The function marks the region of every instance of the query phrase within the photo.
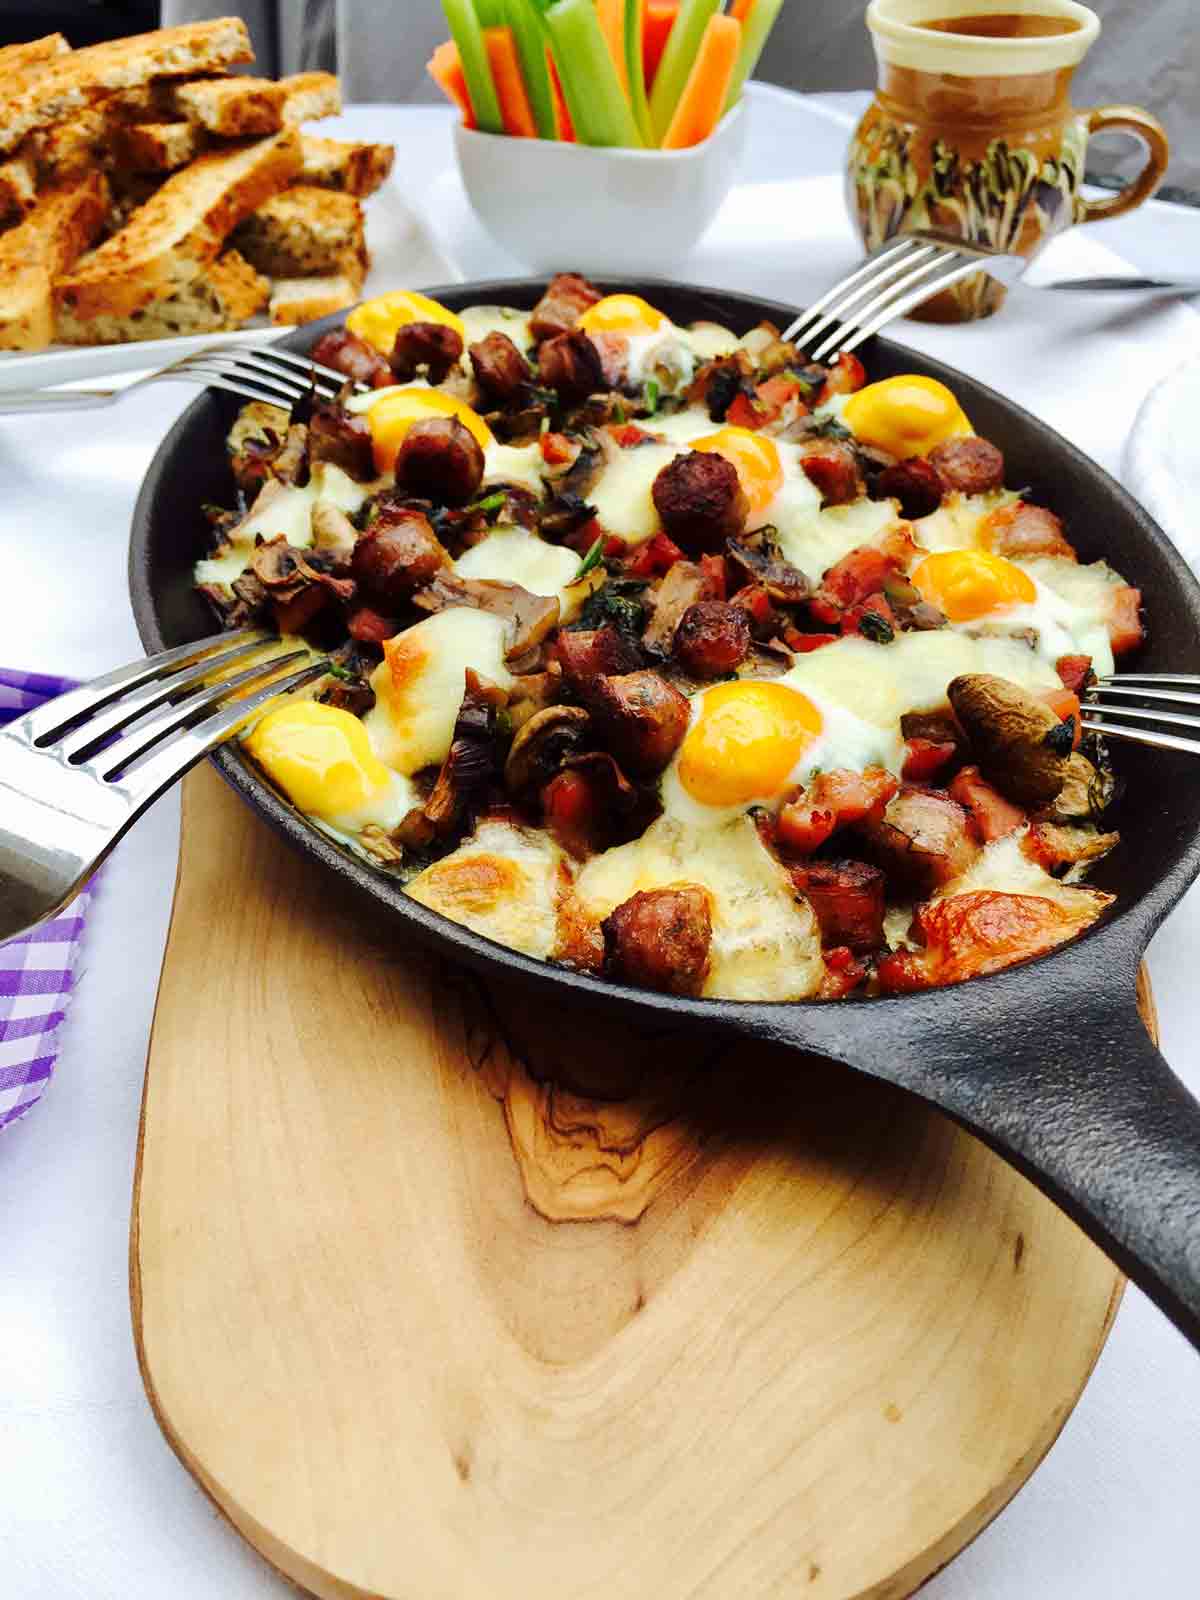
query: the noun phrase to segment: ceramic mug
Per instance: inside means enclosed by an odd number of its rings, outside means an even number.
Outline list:
[[[848,157],[848,200],[868,252],[899,232],[926,228],[1033,257],[1048,239],[1075,223],[1110,218],[1137,207],[1153,193],[1167,168],[1168,142],[1164,127],[1148,112],[1125,104],[1076,111],[1070,103],[1071,75],[1099,34],[1099,17],[1076,0],[871,0],[866,16],[880,70],[876,95],[853,136]],[[1133,132],[1146,146],[1147,159],[1139,175],[1119,193],[1096,201],[1080,195],[1088,137],[1099,129]],[[985,317],[1000,309],[1007,290],[982,271],[943,292],[913,313],[925,320],[960,322]]]

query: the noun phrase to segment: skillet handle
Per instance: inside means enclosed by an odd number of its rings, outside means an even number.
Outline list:
[[[844,1005],[820,1006],[822,1029],[806,1028],[804,1044],[908,1088],[943,1110],[1012,1164],[1061,1207],[1200,1349],[1200,1106],[1171,1070],[1146,1031],[1135,1005],[1135,968],[1123,959],[1107,965],[1077,964],[1074,984],[1046,984],[1037,964],[987,982],[986,1009],[981,985],[968,1006],[963,987],[906,998],[888,1026],[872,1026],[870,1007],[891,1008],[894,1002],[865,1002],[854,1020],[838,1016]],[[790,1030],[776,1026],[774,1036],[781,1042]],[[799,1029],[787,1042],[800,1044]]]

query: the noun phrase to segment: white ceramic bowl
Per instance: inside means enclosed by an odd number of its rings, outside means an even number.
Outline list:
[[[669,274],[684,253],[697,241],[714,218],[737,175],[745,138],[745,108],[739,103],[723,119],[714,133],[702,144],[680,151],[598,148],[557,141],[490,135],[455,124],[455,146],[464,188],[482,224],[504,249],[535,271],[577,270],[616,274],[645,272]]]

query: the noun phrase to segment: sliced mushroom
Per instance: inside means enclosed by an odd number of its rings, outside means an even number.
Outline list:
[[[1070,749],[1070,731],[1048,706],[1032,697],[1014,683],[991,674],[968,674],[954,679],[947,690],[951,704],[985,776],[1003,795],[1023,806],[1046,806],[1058,797],[1067,778]]]
[[[590,714],[579,706],[553,705],[534,713],[519,729],[513,741],[504,769],[505,788],[514,796],[528,795],[546,784],[568,757],[578,754],[590,725]]]
[[[497,771],[497,712],[507,701],[506,691],[468,667],[465,672],[464,696],[456,719],[451,746],[423,808],[423,815],[433,837],[444,838],[454,831],[472,800]],[[418,831],[414,822],[410,827],[410,834]]]
[[[728,541],[725,552],[741,569],[766,590],[771,599],[783,604],[798,604],[811,594],[811,585],[804,574],[784,559],[779,546],[775,529],[768,524],[750,533]]]
[[[430,584],[413,595],[413,603],[421,610],[432,613],[454,606],[469,606],[506,618],[509,625],[505,659],[513,661],[526,656],[545,639],[558,623],[560,607],[557,597],[537,596],[519,585],[498,580],[465,579],[448,570],[438,574]]]

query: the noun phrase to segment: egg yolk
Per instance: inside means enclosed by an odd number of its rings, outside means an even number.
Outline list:
[[[1024,572],[1010,561],[983,551],[950,551],[928,555],[912,573],[912,582],[926,600],[944,612],[952,623],[966,622],[1036,600],[1036,586]]]
[[[351,713],[313,701],[290,702],[268,713],[259,721],[246,741],[247,749],[300,810],[333,823],[360,810],[392,780],[389,770],[373,752],[364,724]]]
[[[603,332],[631,334],[643,334],[657,331],[670,325],[669,318],[638,296],[630,294],[615,294],[603,298],[588,308],[578,319],[578,325],[588,334]]]
[[[936,380],[918,375],[900,375],[871,384],[850,395],[840,416],[861,442],[887,451],[902,459],[916,455],[923,456],[950,438],[972,434],[972,429],[953,392]]]
[[[822,716],[812,701],[796,690],[776,682],[740,681],[714,687],[705,694],[698,719],[687,735],[681,749],[678,772],[683,787],[696,801],[709,806],[732,806],[777,794],[786,784],[798,760],[822,730]]]
[[[365,302],[352,311],[345,321],[348,330],[386,354],[390,356],[399,327],[416,322],[438,323],[454,328],[466,344],[466,327],[457,315],[433,300],[414,291],[397,290]]]
[[[454,417],[465,425],[485,451],[494,440],[484,420],[463,401],[436,389],[414,387],[392,390],[382,394],[365,414],[372,435],[374,459],[377,471],[383,473],[393,470],[398,451],[408,431],[415,422],[432,418]]]
[[[691,447],[695,450],[719,453],[735,467],[752,514],[760,514],[766,510],[783,485],[784,474],[778,449],[772,440],[752,430],[736,426],[729,426],[694,441]]]

